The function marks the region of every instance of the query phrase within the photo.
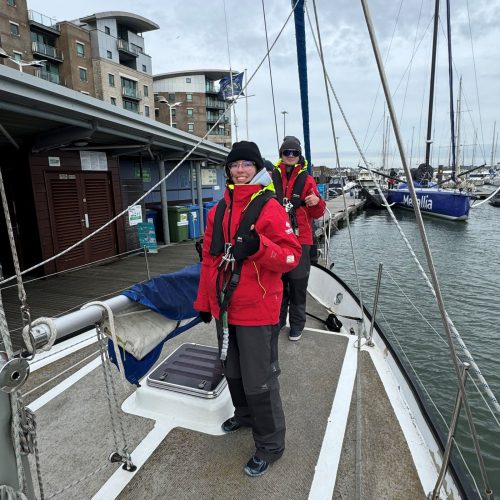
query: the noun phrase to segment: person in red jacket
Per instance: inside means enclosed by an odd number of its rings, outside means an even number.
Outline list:
[[[307,162],[302,155],[300,140],[293,136],[286,136],[279,150],[280,158],[276,163],[272,177],[278,200],[282,203],[288,213],[292,227],[302,247],[302,255],[299,264],[291,271],[283,275],[284,290],[280,318],[280,330],[286,323],[288,313],[290,326],[289,339],[295,341],[301,338],[306,319],[306,297],[310,266],[310,250],[313,243],[313,220],[321,217],[325,213],[326,204],[320,195],[315,181],[307,171]]]
[[[252,427],[256,451],[244,468],[246,474],[253,477],[264,474],[271,463],[280,458],[284,452],[285,422],[280,395],[278,377],[280,373],[277,350],[279,316],[283,290],[281,275],[292,270],[300,260],[301,247],[289,223],[287,215],[274,196],[274,190],[257,145],[252,142],[242,141],[234,144],[226,160],[227,185],[223,200],[209,211],[203,243],[202,262],[199,290],[194,306],[204,321],[209,322],[215,316],[218,341],[225,374],[235,411],[233,416],[221,425],[224,432],[233,432],[244,426]]]

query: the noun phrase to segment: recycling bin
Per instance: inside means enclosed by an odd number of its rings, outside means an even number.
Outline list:
[[[189,239],[199,238],[201,234],[200,228],[199,211],[199,205],[187,205],[188,210],[188,233]]]
[[[208,201],[210,202],[205,202],[204,201],[203,206],[204,226],[206,227],[208,218],[208,213],[212,207],[218,203],[217,201]]]
[[[189,223],[188,218],[189,208],[184,206],[168,206],[168,217],[170,237],[171,242],[177,242],[189,239]]]

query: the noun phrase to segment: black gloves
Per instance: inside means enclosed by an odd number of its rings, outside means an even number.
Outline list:
[[[208,324],[209,323],[211,322],[212,316],[210,312],[202,311],[200,311],[199,314],[200,317],[203,322]]]
[[[233,256],[235,260],[242,260],[254,254],[259,250],[260,244],[260,238],[257,232],[253,228],[248,234],[242,237],[238,237],[233,249]]]

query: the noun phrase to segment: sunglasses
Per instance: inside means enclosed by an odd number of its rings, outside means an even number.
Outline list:
[[[300,156],[301,151],[296,149],[286,149],[282,151],[282,155],[288,157],[296,157]]]

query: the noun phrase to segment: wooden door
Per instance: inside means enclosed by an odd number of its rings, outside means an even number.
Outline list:
[[[76,172],[72,173],[45,173],[47,190],[52,239],[55,254],[65,250],[91,233],[113,217],[113,206],[109,175],[103,172]],[[83,265],[116,254],[116,226],[112,224],[84,243],[57,259],[56,266],[58,271]]]

